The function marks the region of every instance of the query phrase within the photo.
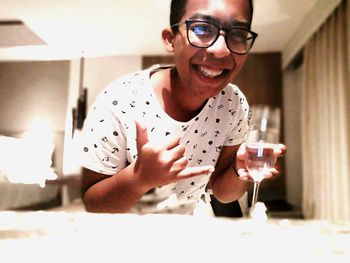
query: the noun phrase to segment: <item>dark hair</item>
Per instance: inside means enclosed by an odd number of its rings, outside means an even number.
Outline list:
[[[170,24],[171,26],[180,22],[185,12],[188,0],[173,0],[171,1],[170,14]],[[250,24],[253,16],[253,0],[248,0],[249,2],[251,11],[250,22]],[[176,33],[178,29],[178,27],[175,27],[173,29]]]
[[[188,0],[173,0],[171,1],[170,14],[170,26],[171,26],[180,22],[185,12],[187,3]],[[177,30],[177,27],[173,28]]]

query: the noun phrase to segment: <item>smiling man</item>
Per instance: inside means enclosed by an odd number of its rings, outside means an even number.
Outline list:
[[[132,212],[143,214],[148,213],[169,213],[192,214],[201,200],[206,200],[206,190],[211,189],[216,198],[222,202],[230,202],[239,199],[247,190],[249,183],[241,179],[247,175],[242,154],[237,157],[237,150],[244,141],[248,126],[249,106],[242,92],[231,83],[242,68],[257,35],[250,30],[253,9],[251,0],[173,0],[171,4],[170,27],[163,30],[162,35],[166,49],[174,55],[175,63],[174,67],[153,67],[147,70],[129,74],[113,82],[98,96],[84,124],[82,154],[84,170],[83,175],[83,200],[87,211],[119,213]]]

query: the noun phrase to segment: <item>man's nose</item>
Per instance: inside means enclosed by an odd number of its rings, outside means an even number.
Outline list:
[[[221,34],[220,35],[213,45],[207,48],[207,51],[213,55],[218,58],[221,58],[230,55],[231,52],[230,51],[227,46],[225,38],[225,36]]]

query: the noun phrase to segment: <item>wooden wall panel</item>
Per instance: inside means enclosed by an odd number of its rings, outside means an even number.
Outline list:
[[[173,56],[144,56],[142,59],[142,68],[145,69],[150,67],[151,66],[155,64],[170,64],[174,63],[174,61]]]
[[[246,63],[240,73],[235,79],[234,83],[239,86],[246,96],[250,104],[250,105],[263,104],[282,107],[282,82],[281,59],[281,55],[278,53],[263,53],[261,54],[253,54],[248,57]]]

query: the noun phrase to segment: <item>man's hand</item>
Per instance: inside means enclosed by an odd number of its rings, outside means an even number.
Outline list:
[[[213,166],[192,167],[187,167],[188,161],[184,155],[185,151],[185,147],[180,144],[180,138],[176,137],[172,137],[165,142],[149,142],[147,127],[136,121],[135,120],[136,128],[136,138],[137,142],[138,158],[135,164],[135,173],[139,178],[140,182],[152,188],[172,183],[185,178],[211,173],[215,170]]]
[[[242,143],[244,144],[241,144],[237,152],[236,163],[237,171],[240,178],[240,179],[248,181],[253,181],[253,180],[249,174],[248,170],[246,168],[245,161],[247,157],[246,144],[247,143]],[[282,157],[286,153],[286,149],[285,145],[281,144],[275,144],[274,147],[274,155],[276,156],[276,160],[277,160],[277,157]],[[265,179],[271,179],[277,176],[280,172],[278,168],[279,165],[278,161],[275,162],[275,167],[270,169],[268,173],[265,174]]]

